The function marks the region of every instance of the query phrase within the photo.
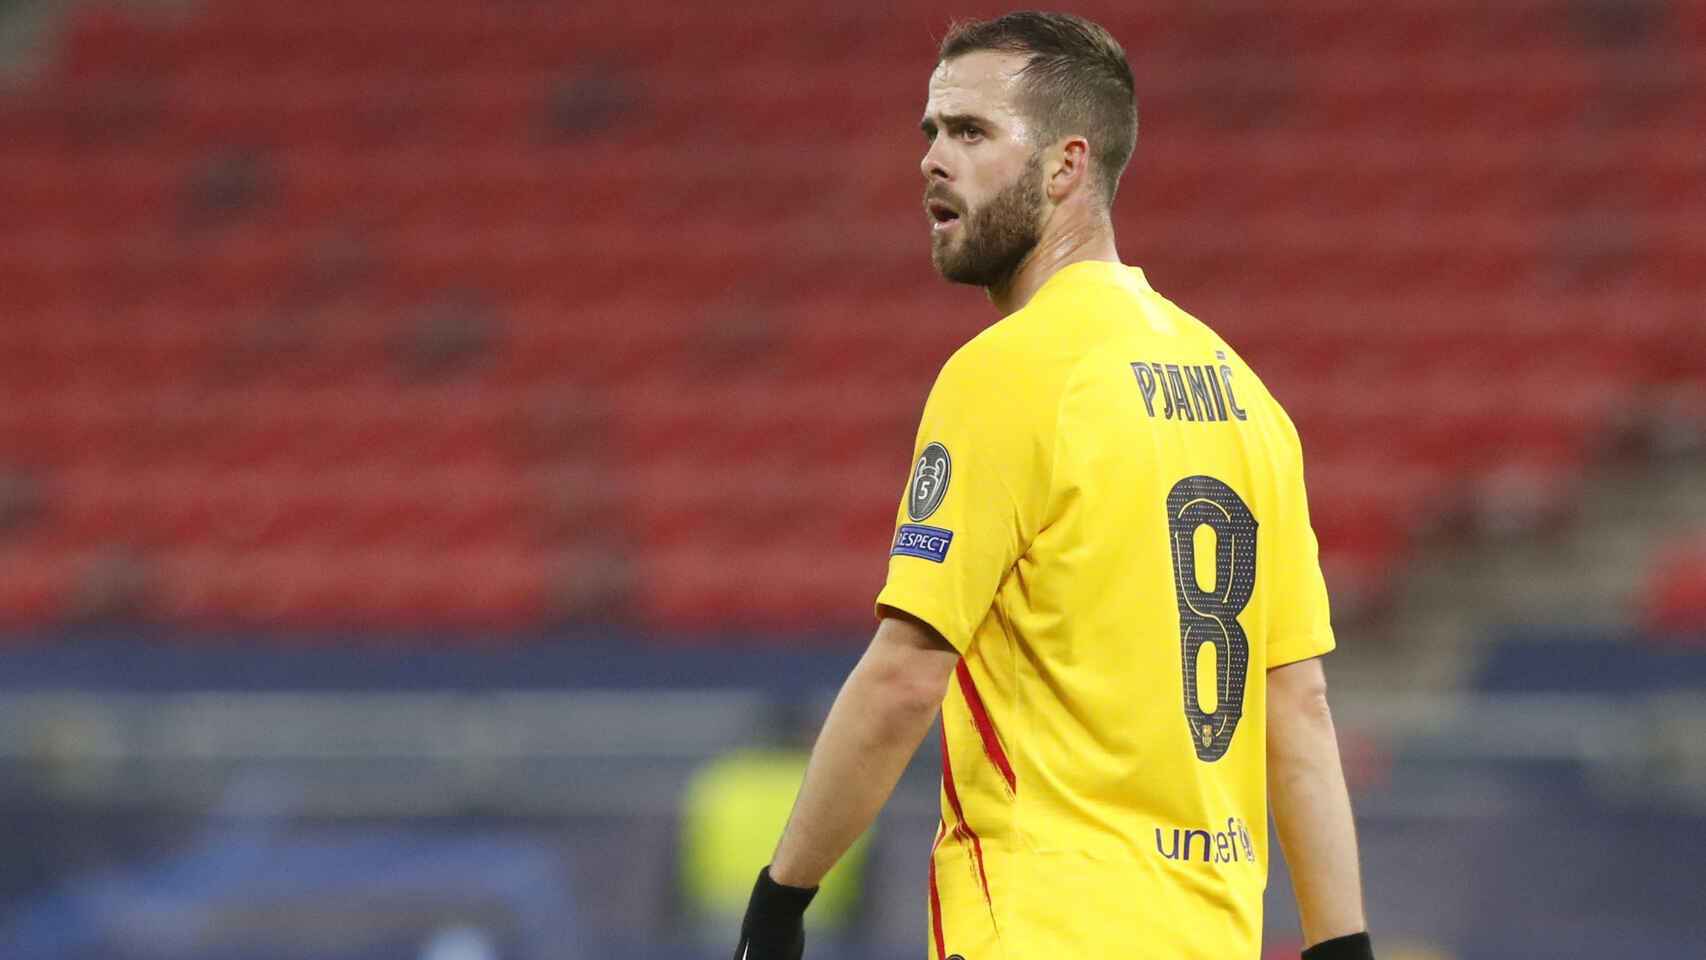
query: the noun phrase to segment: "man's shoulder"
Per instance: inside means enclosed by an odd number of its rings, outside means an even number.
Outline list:
[[[949,364],[988,370],[1001,367],[1016,367],[1033,370],[1070,362],[1081,350],[1084,331],[1082,304],[1055,296],[1039,297],[989,325],[965,343],[949,360]]]
[[[1063,369],[1070,365],[1072,351],[1060,339],[1047,336],[1046,325],[1034,322],[1037,315],[1027,313],[1027,308],[1009,315],[983,329],[952,354],[942,368],[941,381],[985,395],[1036,399],[1039,393],[1052,389],[1063,377]]]

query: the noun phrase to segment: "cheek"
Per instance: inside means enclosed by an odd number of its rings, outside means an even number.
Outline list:
[[[974,214],[983,208],[997,191],[990,188],[987,181],[980,179],[962,186],[961,194],[967,208],[965,212],[968,217]]]
[[[1022,159],[1003,158],[997,163],[989,163],[970,169],[961,186],[961,193],[973,211],[982,207],[1008,187],[1015,183],[1017,177],[1023,175],[1025,165]]]

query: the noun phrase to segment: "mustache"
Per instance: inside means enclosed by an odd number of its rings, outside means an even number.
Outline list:
[[[946,204],[963,215],[968,212],[966,202],[946,186],[938,184],[927,189],[923,198],[923,203],[927,205],[932,202],[938,202]]]

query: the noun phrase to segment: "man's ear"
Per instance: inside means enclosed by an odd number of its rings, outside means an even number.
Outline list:
[[[1049,199],[1057,204],[1070,197],[1075,191],[1089,189],[1089,165],[1088,142],[1082,137],[1067,137],[1055,147],[1045,187]]]

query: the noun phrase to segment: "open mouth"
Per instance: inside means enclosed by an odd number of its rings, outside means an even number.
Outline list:
[[[931,201],[926,204],[926,209],[932,224],[932,229],[938,231],[947,229],[958,223],[961,218],[959,212],[941,201]]]

